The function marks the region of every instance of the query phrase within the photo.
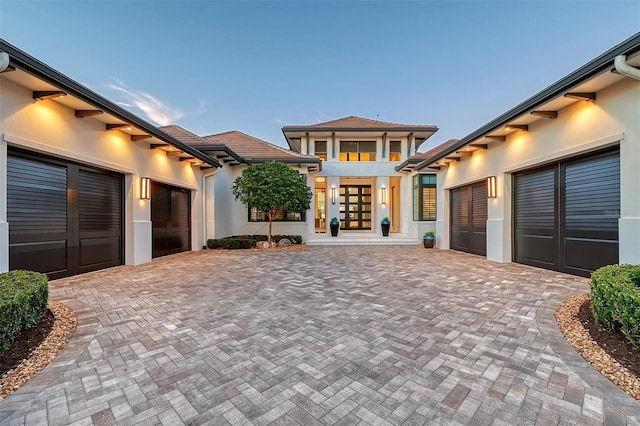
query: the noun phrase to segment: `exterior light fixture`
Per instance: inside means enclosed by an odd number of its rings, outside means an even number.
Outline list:
[[[335,185],[332,185],[331,188],[331,200],[332,204],[335,204],[336,202],[336,189]]]
[[[140,199],[142,200],[146,200],[150,199],[150,178],[146,177],[142,177],[140,183]]]
[[[387,202],[387,189],[385,185],[382,185],[381,188],[381,204],[383,208],[386,206]]]
[[[564,97],[581,100],[590,102],[594,102],[596,99],[596,93],[594,92],[569,92],[564,94]]]
[[[487,198],[497,198],[496,180],[496,176],[489,176],[487,179]]]
[[[58,90],[52,90],[48,91],[33,91],[33,95],[32,96],[34,100],[42,100],[54,98],[60,98],[66,96],[67,94],[66,92]]]

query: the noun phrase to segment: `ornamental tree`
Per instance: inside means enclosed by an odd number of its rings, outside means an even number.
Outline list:
[[[268,241],[271,242],[272,228],[273,221],[278,213],[284,211],[303,214],[310,207],[312,192],[301,177],[299,172],[283,163],[274,161],[249,166],[235,179],[232,189],[235,199],[240,201],[249,208],[254,208],[264,213],[269,220]]]

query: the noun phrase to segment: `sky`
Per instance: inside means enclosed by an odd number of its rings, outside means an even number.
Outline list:
[[[203,136],[236,129],[280,146],[286,146],[281,126],[313,124],[353,115],[395,123],[436,125],[441,129],[421,147],[422,152],[451,138],[462,138],[640,30],[640,0],[572,1],[321,1],[204,1],[113,1],[22,1],[0,0],[0,37],[66,75],[155,124],[176,124]]]

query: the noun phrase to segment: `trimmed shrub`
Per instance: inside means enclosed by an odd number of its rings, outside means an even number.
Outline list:
[[[610,330],[622,332],[625,337],[631,342],[634,347],[640,349],[640,265],[611,265],[600,268],[592,274],[590,297],[593,314],[597,323]]]
[[[257,240],[253,239],[241,239],[230,237],[231,238],[215,239],[211,239],[207,240],[207,247],[210,249],[247,249],[255,247]]]
[[[38,323],[46,312],[48,299],[48,279],[45,274],[28,271],[16,270],[0,274],[0,353],[4,352],[10,345],[17,333],[24,329],[28,329]]]
[[[278,243],[281,239],[285,238],[291,241],[296,244],[301,244],[303,240],[301,235],[272,235],[272,241]],[[246,239],[254,239],[257,241],[267,241],[268,239],[267,235],[239,235],[237,236],[229,237],[227,238]]]

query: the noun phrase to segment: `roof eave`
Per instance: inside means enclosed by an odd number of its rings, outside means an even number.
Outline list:
[[[142,130],[146,133],[161,140],[202,161],[214,167],[221,167],[220,163],[216,160],[183,143],[164,132],[154,125],[144,120],[75,81],[12,45],[0,38],[0,50],[9,54],[12,65],[66,92],[71,95],[100,109],[109,114]]]
[[[629,54],[640,49],[640,34],[639,32],[571,73],[560,80],[529,98],[463,138],[456,144],[433,157],[420,162],[414,169],[419,170],[453,153],[468,144],[504,126],[516,118],[561,95],[572,87],[610,68],[616,56]]]

